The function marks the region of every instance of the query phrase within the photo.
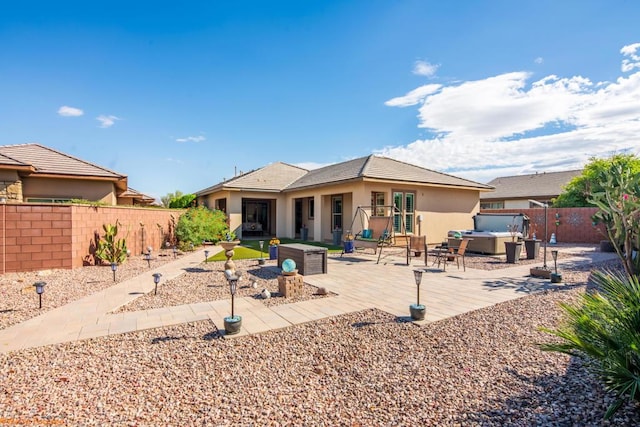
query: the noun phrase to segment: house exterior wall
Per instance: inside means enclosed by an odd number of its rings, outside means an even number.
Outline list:
[[[95,234],[104,235],[102,224],[113,224],[118,220],[122,225],[118,236],[126,238],[128,249],[134,254],[140,253],[148,246],[152,246],[157,254],[162,242],[162,234],[169,232],[169,224],[172,214],[176,221],[184,210],[172,210],[144,208],[99,207],[59,204],[21,204],[8,203],[0,205],[0,272],[32,271],[56,268],[71,269],[96,262],[92,255],[95,244]],[[161,224],[162,229],[156,225]]]
[[[0,170],[0,197],[4,197],[8,201],[23,202],[23,194],[22,181],[18,175],[17,171],[5,170]]]
[[[30,198],[75,198],[102,202],[111,205],[117,205],[115,187],[112,181],[94,181],[83,179],[63,179],[53,178],[25,177],[23,180],[23,195],[24,199]]]

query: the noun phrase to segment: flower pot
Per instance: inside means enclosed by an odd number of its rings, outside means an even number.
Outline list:
[[[237,315],[232,317],[230,316],[224,318],[224,327],[226,335],[232,335],[240,332],[241,327],[242,323],[242,317]]]
[[[517,242],[504,242],[505,246],[506,258],[506,263],[517,263],[520,258],[522,247],[523,246],[521,242]]]
[[[273,245],[269,246],[269,259],[272,260],[276,260],[278,257],[278,246],[276,245]]]
[[[551,283],[561,283],[562,281],[562,275],[557,273],[551,273],[550,276]]]
[[[539,253],[541,241],[536,239],[528,239],[524,241],[526,253],[526,258],[529,259],[537,259]]]
[[[344,252],[347,253],[353,253],[354,251],[354,241],[350,240],[351,241],[344,241]]]
[[[411,304],[410,307],[411,320],[424,320],[426,312],[426,306],[421,304],[420,305],[416,304]]]

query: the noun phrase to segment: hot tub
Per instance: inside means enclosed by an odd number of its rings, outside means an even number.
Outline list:
[[[460,239],[455,237],[457,232],[463,238],[470,238],[467,248],[467,251],[472,252],[492,255],[505,253],[505,247],[504,242],[508,242],[512,241],[512,236],[510,232],[463,230],[453,230],[448,232],[448,241],[449,245],[454,247],[459,246]],[[517,233],[515,238],[517,239],[522,237],[522,233]]]

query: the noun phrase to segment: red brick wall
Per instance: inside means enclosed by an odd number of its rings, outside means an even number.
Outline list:
[[[603,240],[607,239],[604,226],[601,224],[593,226],[591,217],[599,210],[596,208],[553,208],[551,207],[547,209],[547,222],[548,236],[549,240],[552,232],[556,234],[556,239],[558,243],[597,243]],[[543,239],[544,233],[544,208],[533,208],[531,209],[524,209],[512,210],[508,209],[498,210],[481,210],[482,213],[522,213],[526,215],[530,218],[530,223],[535,226],[537,238]],[[559,225],[556,226],[556,214],[559,214]]]
[[[0,272],[31,271],[54,268],[76,268],[88,263],[93,263],[92,249],[95,244],[95,233],[104,236],[103,224],[115,224],[116,220],[121,223],[119,237],[126,239],[128,247],[133,254],[138,254],[149,245],[157,253],[160,247],[163,233],[168,233],[171,215],[178,219],[183,210],[171,210],[150,208],[112,207],[97,207],[73,205],[2,204],[0,210]],[[157,224],[163,226],[161,230]]]

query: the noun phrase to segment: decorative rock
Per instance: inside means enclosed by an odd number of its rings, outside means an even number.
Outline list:
[[[319,295],[327,295],[328,292],[327,292],[326,288],[322,287],[319,287],[317,290],[316,294]]]
[[[269,299],[271,297],[271,293],[268,289],[264,288],[261,293],[261,297],[264,299]]]

